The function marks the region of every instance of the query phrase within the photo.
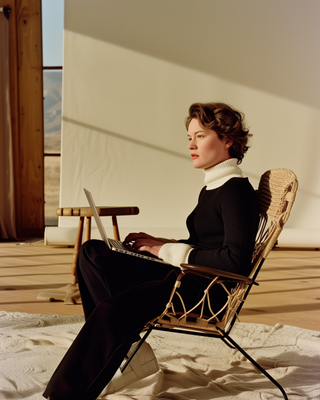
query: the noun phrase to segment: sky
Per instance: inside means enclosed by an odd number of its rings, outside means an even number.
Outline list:
[[[43,42],[43,66],[63,66],[63,34],[64,12],[64,0],[42,0],[42,20]]]

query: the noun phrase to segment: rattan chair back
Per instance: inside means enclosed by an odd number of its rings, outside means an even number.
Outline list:
[[[279,236],[285,224],[288,219],[295,199],[298,186],[298,182],[295,174],[289,169],[280,168],[270,170],[266,172],[261,176],[257,192],[260,210],[260,220],[252,260],[252,269],[249,277],[255,280],[261,260],[264,260],[276,244]]]

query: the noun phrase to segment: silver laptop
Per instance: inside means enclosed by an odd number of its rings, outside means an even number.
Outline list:
[[[131,248],[130,244],[126,244],[120,241],[113,239],[108,238],[102,222],[101,218],[98,214],[96,206],[94,202],[92,194],[88,190],[84,188],[84,191],[94,217],[102,239],[112,251],[115,251],[127,254],[128,255],[146,259],[152,261],[167,264],[166,262],[152,255],[149,256],[135,251]]]

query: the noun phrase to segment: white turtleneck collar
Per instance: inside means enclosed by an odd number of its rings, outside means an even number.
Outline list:
[[[243,177],[241,168],[237,164],[237,158],[232,158],[227,160],[208,169],[204,170],[205,176],[204,182],[206,186],[206,190],[210,190],[215,189],[221,186],[225,183],[230,179],[234,177]]]

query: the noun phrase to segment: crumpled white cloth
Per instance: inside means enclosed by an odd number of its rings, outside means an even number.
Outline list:
[[[233,399],[254,400],[279,399],[283,398],[279,390],[236,350],[229,349],[221,340],[155,331],[149,336],[148,341],[154,350],[160,366],[160,371],[113,394],[107,395],[103,399],[118,400],[145,400],[158,399],[187,400]],[[58,364],[84,323],[84,316],[51,316],[0,312],[0,399],[19,399],[40,400],[46,385]],[[277,324],[273,327],[259,324],[237,323],[234,327],[231,336],[276,379],[285,389],[290,400],[320,400],[320,332]]]

